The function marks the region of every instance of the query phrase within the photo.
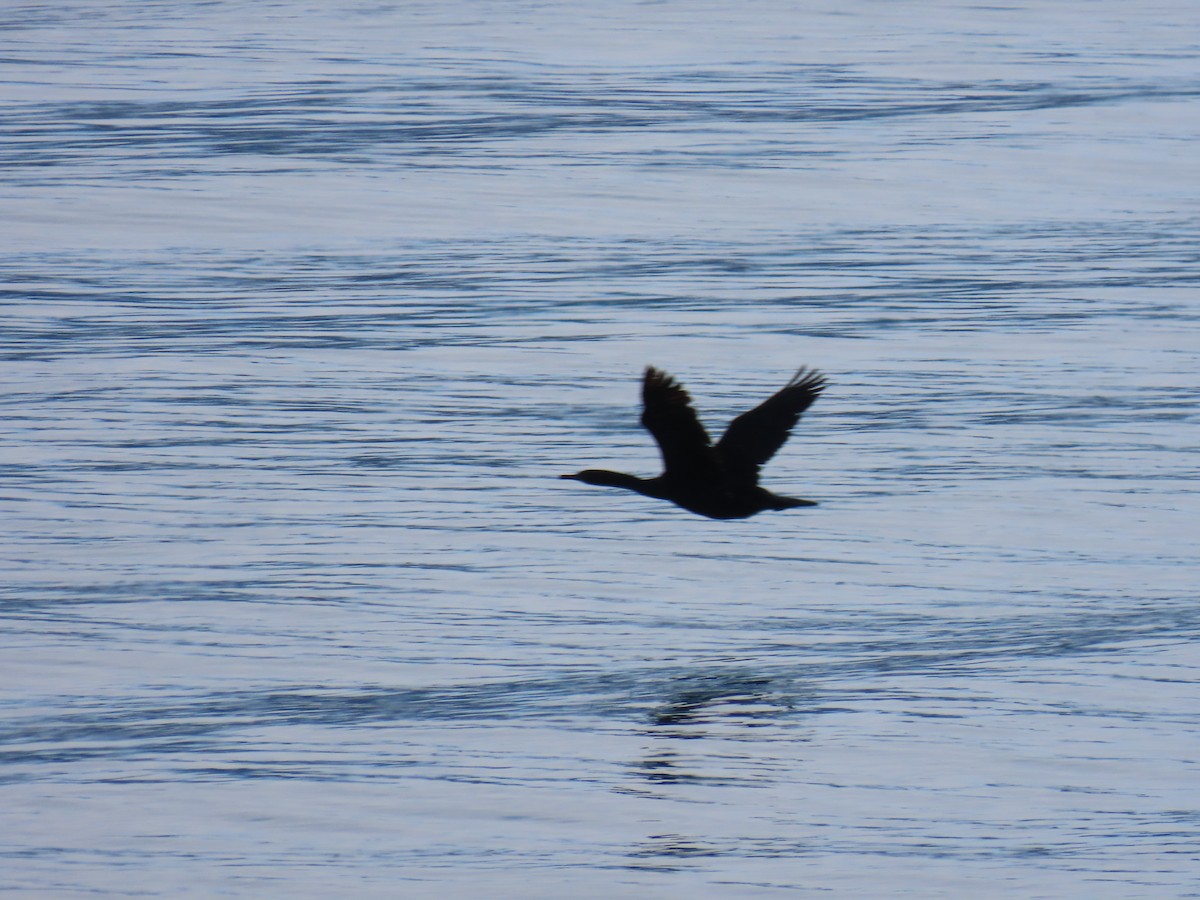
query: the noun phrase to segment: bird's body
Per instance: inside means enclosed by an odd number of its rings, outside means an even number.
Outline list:
[[[819,372],[801,369],[785,387],[757,407],[737,417],[714,446],[692,407],[690,397],[681,385],[664,372],[648,366],[643,381],[643,412],[641,422],[658,442],[665,469],[659,477],[646,479],[624,473],[593,469],[561,477],[596,485],[619,487],[673,503],[692,512],[715,519],[745,518],[765,510],[817,505],[812,501],[775,495],[758,484],[759,470],[784,443],[801,414],[817,399],[826,382]]]

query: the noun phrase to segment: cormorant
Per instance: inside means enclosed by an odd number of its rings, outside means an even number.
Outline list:
[[[641,422],[658,443],[663,459],[664,473],[649,479],[614,471],[590,469],[560,477],[590,484],[625,488],[653,498],[664,499],[694,513],[716,519],[746,518],[762,511],[818,505],[813,501],[776,495],[758,485],[759,470],[786,441],[801,415],[817,398],[827,383],[818,371],[801,368],[785,387],[755,408],[736,417],[715,446],[693,410],[689,394],[673,377],[658,369],[646,367],[642,389],[643,407]]]

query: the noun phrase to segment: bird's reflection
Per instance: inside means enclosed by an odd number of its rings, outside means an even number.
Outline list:
[[[782,768],[795,764],[794,752],[784,760],[775,755],[782,729],[788,730],[788,746],[793,748],[796,739],[795,686],[781,686],[776,679],[736,673],[711,673],[672,680],[661,702],[651,709],[643,733],[650,741],[643,754],[629,766],[642,786],[625,790],[650,799],[690,800],[701,803],[712,802],[706,788],[759,788],[779,780]],[[724,855],[730,849],[702,835],[668,830],[647,834],[628,849],[629,866],[640,870],[675,871],[693,865],[695,859]]]
[[[743,754],[730,754],[728,744],[753,740],[752,733],[770,726],[792,711],[793,703],[777,690],[770,678],[739,675],[707,675],[697,678],[680,679],[662,702],[649,711],[649,723],[643,733],[653,741],[642,758],[630,766],[644,780],[657,784],[717,784],[746,783],[754,778],[753,765],[748,765]],[[689,742],[690,751],[686,752],[679,746],[682,741]]]

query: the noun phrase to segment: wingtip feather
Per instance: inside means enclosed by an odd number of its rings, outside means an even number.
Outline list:
[[[802,388],[815,395],[820,393],[827,384],[827,379],[819,370],[802,366],[791,379],[786,387],[791,388]]]

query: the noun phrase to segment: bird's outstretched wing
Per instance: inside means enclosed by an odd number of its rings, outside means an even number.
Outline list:
[[[689,479],[711,477],[717,473],[717,467],[710,438],[691,405],[691,399],[686,390],[670,375],[652,367],[646,367],[643,384],[643,410],[641,422],[658,443],[663,459],[665,475]]]
[[[801,368],[786,386],[760,405],[734,419],[715,447],[729,477],[757,482],[759,467],[766,463],[785,443],[801,415],[817,398],[825,386],[825,378],[818,371]]]

